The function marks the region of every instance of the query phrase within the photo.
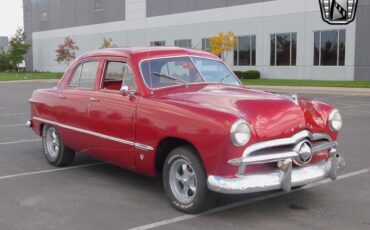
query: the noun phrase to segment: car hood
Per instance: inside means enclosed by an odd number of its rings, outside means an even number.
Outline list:
[[[289,96],[283,96],[271,93],[253,90],[245,88],[221,85],[208,85],[201,87],[190,86],[181,90],[176,90],[162,94],[161,98],[169,100],[186,102],[199,105],[203,107],[207,107],[211,109],[226,111],[234,114],[239,117],[244,119],[250,123],[257,135],[257,139],[261,141],[276,138],[287,137],[301,130],[305,129],[306,125],[305,113],[301,106]]]

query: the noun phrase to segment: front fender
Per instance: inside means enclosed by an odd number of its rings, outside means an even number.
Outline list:
[[[214,110],[190,103],[176,101],[162,100],[155,100],[148,98],[141,98],[138,104],[136,123],[136,141],[154,147],[153,151],[147,152],[144,160],[139,160],[137,164],[138,171],[145,174],[156,175],[155,160],[156,148],[159,144],[161,140],[167,137],[174,137],[185,140],[193,145],[197,150],[208,174],[216,174],[221,156],[228,151],[229,146],[231,142],[229,136],[229,127],[238,118],[233,114],[218,110]]]

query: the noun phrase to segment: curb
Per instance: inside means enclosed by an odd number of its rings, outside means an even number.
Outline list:
[[[271,86],[251,85],[247,85],[247,87],[251,89],[262,90],[270,91],[296,93],[302,93],[319,94],[348,95],[359,95],[370,96],[370,89],[366,88],[351,88],[329,87],[322,87],[290,86]]]
[[[16,80],[12,81],[14,80],[8,81],[0,81],[0,84],[8,84],[25,83],[57,83],[61,80],[59,79],[36,79],[32,80]]]

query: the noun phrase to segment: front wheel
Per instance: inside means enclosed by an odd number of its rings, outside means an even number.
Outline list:
[[[163,181],[164,189],[169,199],[175,208],[183,212],[193,214],[201,212],[212,206],[216,200],[216,194],[208,189],[207,184],[207,175],[201,161],[192,147],[188,146],[182,146],[171,151],[167,157],[163,169]]]
[[[72,163],[75,156],[75,152],[72,150],[64,146],[64,145],[57,129],[51,126],[45,125],[44,124],[42,136],[42,141],[44,153],[47,160],[50,164],[57,167],[61,167],[68,166]]]

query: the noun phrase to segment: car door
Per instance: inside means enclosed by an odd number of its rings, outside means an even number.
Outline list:
[[[135,141],[135,129],[136,109],[139,98],[135,93],[137,89],[135,81],[128,63],[120,60],[108,60],[106,61],[100,86],[95,95],[95,101],[90,101],[88,106],[89,114],[89,129],[102,136],[96,138],[90,150],[93,154],[103,159],[127,168],[135,169],[135,155],[136,153],[134,145]],[[133,91],[131,95],[124,96],[120,93],[120,89],[124,85],[128,86]]]
[[[78,64],[77,64],[73,72],[66,87],[60,91],[58,96],[59,100],[59,104],[57,113],[59,113],[58,118],[58,122],[62,125],[61,131],[65,145],[77,150],[84,152],[88,150],[91,137],[89,134],[88,109],[88,105],[91,97],[93,96],[96,82],[99,65],[99,60],[86,60]]]

